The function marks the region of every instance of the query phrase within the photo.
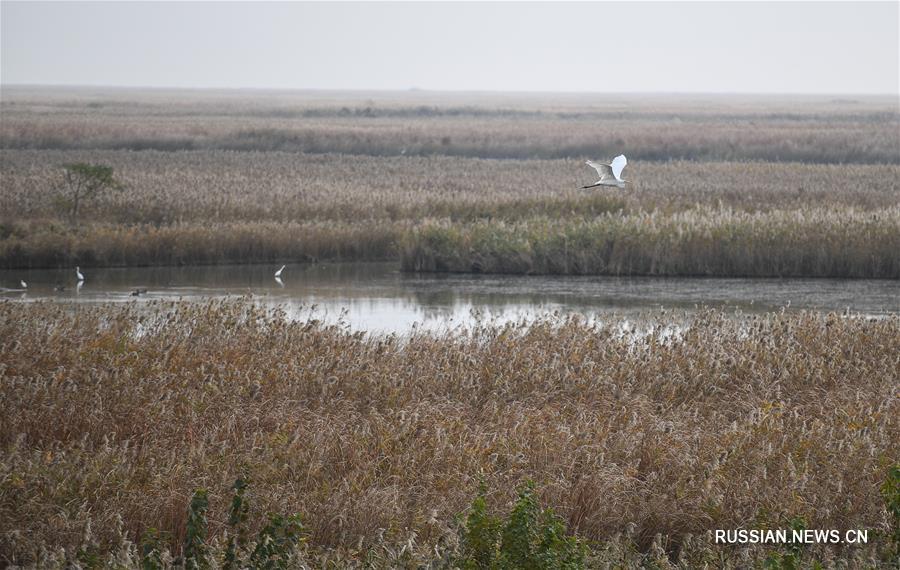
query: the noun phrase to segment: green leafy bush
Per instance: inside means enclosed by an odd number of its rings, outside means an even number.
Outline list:
[[[459,565],[462,569],[481,570],[540,570],[563,569],[574,570],[584,567],[587,548],[574,536],[567,536],[565,524],[551,509],[541,509],[536,496],[533,482],[528,482],[520,489],[518,498],[505,521],[488,513],[486,506],[486,490],[483,485],[478,497],[473,502],[463,532],[463,553]]]
[[[249,484],[247,478],[238,478],[232,487],[234,492],[231,504],[228,521],[230,532],[223,553],[208,542],[208,493],[204,488],[195,491],[188,509],[187,528],[182,559],[174,561],[174,566],[189,569],[201,569],[218,567],[214,560],[222,555],[221,569],[229,570],[243,569],[278,570],[290,568],[293,557],[299,547],[303,545],[305,531],[298,514],[288,515],[270,514],[268,521],[253,541],[249,540],[246,525],[250,515],[249,503],[246,494]],[[143,536],[140,547],[141,570],[160,570],[171,566],[166,563],[167,554],[160,546],[160,537],[157,529],[149,529]]]
[[[184,546],[184,567],[193,570],[207,569],[210,565],[207,552],[208,548],[206,543],[208,522],[206,515],[208,508],[208,492],[204,489],[197,489],[193,496],[189,508],[187,524],[187,529]]]

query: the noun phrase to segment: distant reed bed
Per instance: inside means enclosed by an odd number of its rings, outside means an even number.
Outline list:
[[[581,185],[593,181],[594,171],[577,160],[492,160],[449,157],[380,157],[241,152],[11,151],[0,152],[0,268],[112,265],[149,265],[327,260],[402,260],[409,270],[730,275],[790,275],[896,277],[897,212],[900,202],[896,189],[900,167],[892,165],[813,165],[793,163],[683,162],[648,163],[637,161],[626,173],[635,185],[625,191],[580,190]],[[82,222],[75,229],[66,223],[54,189],[60,179],[60,164],[92,160],[113,166],[127,188],[84,205]]]
[[[869,211],[817,209],[747,213],[728,209],[703,208],[674,212],[605,213],[589,219],[534,217],[509,221],[489,219],[473,220],[378,221],[240,222],[212,224],[136,225],[93,225],[74,231],[49,223],[35,231],[33,225],[11,225],[0,243],[0,267],[23,268],[81,266],[119,266],[338,261],[400,260],[405,271],[537,274],[792,277],[826,277],[900,279],[900,207]]]
[[[93,225],[74,232],[52,224],[43,225],[40,230],[30,233],[32,226],[13,226],[9,235],[0,241],[0,267],[13,268],[63,267],[77,264],[83,266],[148,266],[239,263],[341,261],[364,261],[396,259],[398,240],[405,228],[403,223],[369,223],[349,224],[337,222],[278,223],[270,222],[237,222],[216,224],[178,224],[160,227],[148,225]]]
[[[655,212],[604,215],[591,220],[562,220],[542,218],[516,222],[479,222],[466,225],[436,222],[420,226],[406,234],[402,250],[402,265],[408,271],[560,274],[740,276],[765,277],[835,277],[900,278],[900,206],[878,211],[833,210],[814,209],[749,213],[725,209],[702,208],[670,214]]]
[[[464,334],[415,332],[408,337],[370,336],[314,321],[295,322],[245,301],[110,306],[0,303],[0,563],[16,565],[124,566],[136,547],[149,532],[175,557],[197,536],[201,516],[208,542],[221,554],[234,525],[228,521],[235,479],[248,480],[246,525],[249,536],[264,536],[267,513],[298,513],[304,540],[297,555],[313,567],[440,567],[441,554],[460,548],[458,515],[471,513],[483,480],[485,512],[507,513],[526,479],[535,481],[535,500],[557,512],[566,528],[589,546],[588,567],[746,567],[762,564],[765,551],[710,544],[709,530],[720,528],[785,528],[802,518],[807,528],[872,530],[867,547],[812,545],[802,556],[829,566],[870,567],[887,562],[898,523],[885,504],[891,467],[900,457],[900,319],[793,313],[746,317],[703,311],[687,321],[688,328],[673,338],[616,320],[592,326],[577,318],[548,317],[531,324],[483,325]]]
[[[416,220],[431,217],[464,221],[488,217],[509,220],[541,215],[570,218],[587,217],[621,209],[677,211],[703,205],[718,205],[748,211],[810,207],[876,209],[898,205],[896,182],[900,177],[900,165],[843,165],[748,162],[632,161],[624,173],[635,185],[625,191],[581,190],[581,186],[594,182],[596,173],[581,160],[497,160],[450,157],[383,157],[211,151],[167,153],[152,151],[5,151],[0,152],[0,219],[22,220],[59,217],[55,190],[61,182],[63,163],[96,162],[112,166],[127,188],[85,205],[84,223],[151,224],[327,220],[354,222],[373,219]]]
[[[220,96],[200,93],[163,96],[135,91],[123,93],[44,93],[6,88],[0,108],[5,118],[0,126],[0,149],[165,151],[218,150],[320,154],[329,153],[376,156],[444,156],[517,159],[613,156],[621,151],[638,160],[769,161],[900,164],[900,112],[891,98],[867,98],[863,101],[846,101],[710,96],[687,98],[526,96],[517,98],[436,94],[417,97],[402,93],[328,97],[299,93],[273,97],[264,94]]]

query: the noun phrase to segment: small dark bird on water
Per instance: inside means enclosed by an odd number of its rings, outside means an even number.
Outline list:
[[[63,285],[57,285],[54,287],[54,291],[57,292],[61,292],[65,291],[65,286]]]
[[[147,289],[136,289],[131,292],[131,296],[138,296],[142,294],[146,294],[147,293]]]

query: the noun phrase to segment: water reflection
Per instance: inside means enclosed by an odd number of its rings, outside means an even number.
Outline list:
[[[759,312],[781,308],[860,312],[866,314],[882,314],[900,311],[900,284],[896,281],[801,279],[641,278],[419,274],[402,274],[395,263],[350,263],[346,264],[288,265],[279,278],[272,278],[279,265],[210,266],[90,269],[87,281],[77,284],[71,270],[0,271],[0,298],[20,300],[54,299],[62,301],[89,303],[160,299],[192,299],[252,294],[261,303],[286,306],[290,315],[316,304],[318,317],[331,322],[341,321],[358,330],[404,331],[415,325],[441,329],[473,322],[480,316],[508,321],[549,312],[581,313],[590,318],[610,313],[635,314],[661,308],[692,311],[698,305],[739,308],[746,312]],[[29,283],[26,292],[18,287],[20,279]]]

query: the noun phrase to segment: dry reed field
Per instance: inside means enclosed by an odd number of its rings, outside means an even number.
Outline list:
[[[480,223],[461,226],[446,223],[427,225],[414,231],[403,254],[404,269],[415,271],[434,271],[553,274],[777,276],[786,277],[819,276],[900,278],[900,208],[896,207],[874,214],[849,208],[836,217],[831,210],[815,209],[761,213],[736,212],[729,209],[696,209],[668,216],[644,213],[629,215],[608,214],[589,221],[531,220],[519,223]]]
[[[578,160],[500,160],[443,156],[382,157],[215,151],[63,151],[6,149],[0,155],[3,184],[0,194],[0,265],[7,268],[79,265],[157,265],[203,263],[402,259],[408,268],[466,271],[572,271],[578,273],[658,273],[645,260],[667,255],[659,243],[670,243],[696,262],[691,267],[670,265],[662,274],[869,277],[899,278],[900,224],[898,220],[900,166],[889,164],[854,165],[739,162],[635,162],[626,173],[636,184],[628,191],[584,191],[578,187],[593,180],[591,171]],[[601,250],[631,251],[622,263],[486,263],[484,258],[532,257],[543,243],[521,239],[553,225],[557,235],[581,233],[585,224],[602,229]],[[72,229],[60,213],[56,189],[60,180],[60,164],[87,160],[113,166],[127,189],[85,204],[80,227]],[[442,250],[423,238],[447,230],[470,235],[486,224],[498,235],[510,235],[510,225],[520,229],[515,239],[486,251],[476,249]],[[673,231],[650,244],[635,230],[646,220]],[[787,263],[756,260],[753,253],[773,245],[793,256]],[[597,241],[575,239],[566,245],[576,257],[595,256]],[[731,237],[708,247],[705,243],[720,236],[706,231],[712,225]],[[785,220],[798,221],[786,235]],[[686,220],[700,220],[701,224],[686,226]],[[459,243],[447,235],[443,242]]]
[[[340,260],[402,260],[405,268],[427,270],[899,278],[900,194],[900,113],[890,99],[671,97],[445,95],[415,92],[387,94],[194,92],[5,88],[0,108],[0,268]],[[111,165],[127,189],[85,203],[77,229],[70,226],[60,207],[61,166],[77,161]],[[627,190],[580,190],[595,175],[582,161],[626,151],[631,161],[625,175],[635,183]],[[474,238],[486,226],[509,241],[487,244]],[[564,237],[563,259],[540,260],[540,251],[555,251],[554,242]],[[772,247],[785,254],[769,263],[757,253]],[[692,262],[664,262],[670,246]],[[644,241],[646,219],[660,235]],[[686,220],[701,220],[685,233]]]
[[[823,97],[666,96],[452,94],[441,93],[242,92],[33,88],[4,88],[3,124],[0,128],[0,148],[68,149],[197,150],[283,151],[385,156],[411,154],[523,159],[613,155],[625,148],[638,160],[693,159],[852,163],[900,163],[899,116],[896,100],[888,96],[847,99]]]
[[[314,320],[295,321],[250,299],[220,301],[94,304],[0,301],[0,564],[41,568],[450,568],[491,570],[578,568],[874,568],[900,561],[900,318],[790,312],[749,315],[704,310],[690,314],[654,313],[641,320],[611,317],[596,323],[557,314],[509,324],[479,321],[470,328],[380,336]],[[636,96],[200,91],[4,88],[0,102],[0,268],[74,267],[393,260],[408,271],[602,275],[900,278],[900,109],[885,98]],[[869,529],[867,545],[714,545],[713,529]],[[109,165],[125,189],[99,194],[70,218],[60,194],[64,164]],[[627,190],[583,190],[597,178],[583,160],[613,157],[628,154]]]
[[[297,513],[304,530],[291,560],[313,567],[442,567],[472,539],[460,541],[458,516],[467,514],[483,480],[487,508],[505,512],[524,480],[534,480],[536,494],[587,547],[587,567],[749,567],[771,559],[770,549],[712,545],[708,532],[717,528],[782,528],[801,517],[809,528],[871,529],[868,546],[815,546],[801,553],[805,565],[872,567],[888,563],[900,521],[887,510],[889,469],[900,459],[900,318],[867,319],[831,314],[791,313],[742,318],[706,311],[689,318],[688,327],[674,337],[611,320],[592,326],[575,317],[548,317],[533,324],[482,325],[466,333],[413,333],[408,338],[370,336],[315,322],[289,322],[282,313],[237,300],[202,303],[161,303],[70,308],[52,303],[0,303],[0,561],[7,564],[107,566],[137,564],[140,537],[157,528],[164,548],[177,557],[193,527],[187,511],[195,488],[208,489],[208,540],[221,550],[226,542],[231,485],[238,477],[250,480],[248,526],[254,533],[264,525],[264,512]],[[657,322],[673,322],[674,315],[656,315]]]

